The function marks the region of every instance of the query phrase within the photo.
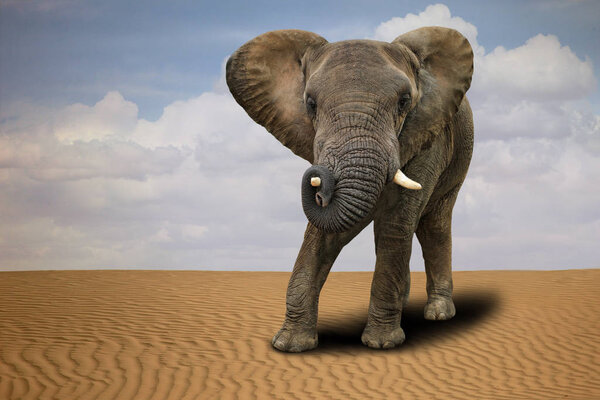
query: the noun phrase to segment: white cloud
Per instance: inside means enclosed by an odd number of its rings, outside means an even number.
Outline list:
[[[515,99],[515,102],[505,102],[490,100],[483,100],[475,98],[471,102],[474,112],[474,120],[477,128],[479,140],[506,139],[516,137],[539,137],[554,138],[570,136],[575,126],[571,122],[571,118],[575,117],[572,111],[563,103],[550,102],[544,103]]]
[[[393,40],[398,36],[409,31],[426,26],[440,26],[455,29],[462,33],[469,41],[475,52],[483,52],[483,48],[477,43],[477,28],[472,24],[459,17],[452,16],[448,7],[442,3],[429,6],[422,12],[417,15],[410,13],[403,17],[395,17],[380,24],[375,30],[374,39],[389,42]]]
[[[556,36],[539,34],[527,40],[525,44],[514,49],[505,49],[501,45],[479,60],[474,85],[479,91],[512,99],[516,98],[544,102],[552,102],[561,103],[567,100],[580,99],[594,92],[596,87],[596,81],[590,59],[580,60],[568,46],[562,46]]]
[[[122,136],[130,132],[137,123],[138,108],[136,104],[125,100],[119,92],[111,91],[92,107],[81,104],[74,104],[67,107],[59,113],[55,120],[53,130],[58,140],[65,143],[72,143],[76,141],[102,140],[114,136]]]
[[[600,192],[594,189],[600,184],[600,159],[597,154],[592,154],[571,139],[527,139],[520,138],[504,141],[488,141],[477,146],[472,168],[455,209],[455,265],[474,265],[481,264],[494,268],[571,268],[597,267],[597,243],[600,236]]]
[[[286,149],[247,116],[228,93],[222,76],[213,91],[168,105],[157,121],[139,119],[137,105],[112,91],[94,105],[77,104],[58,110],[36,108],[28,104],[3,107],[0,122],[0,205],[0,269],[77,268],[257,268],[290,270],[301,244],[306,220],[301,210],[299,180],[308,165]],[[597,243],[600,238],[600,127],[600,118],[586,99],[597,84],[589,61],[580,59],[554,36],[537,35],[512,50],[499,47],[488,53],[477,43],[477,27],[457,16],[452,16],[446,5],[436,4],[419,13],[383,22],[374,33],[376,39],[391,40],[403,32],[425,25],[449,26],[464,33],[476,48],[476,74],[469,95],[475,115],[476,145],[471,170],[456,205],[454,223],[454,265],[460,269],[597,267]],[[345,249],[336,264],[338,269],[371,269],[374,259],[372,228],[368,228]],[[422,267],[419,251],[413,252],[413,265]]]
[[[306,223],[301,210],[298,179],[308,164],[293,155],[247,116],[229,94],[207,92],[195,98],[170,104],[156,122],[136,118],[137,107],[113,91],[93,106],[75,105],[59,110],[41,110],[26,106],[24,114],[10,109],[0,128],[0,180],[6,188],[0,195],[3,218],[0,224],[0,269],[54,268],[203,267],[221,268],[247,266],[282,268],[291,264],[294,257],[290,242],[297,246]],[[44,118],[32,119],[28,116],[42,114]]]
[[[21,133],[9,136],[0,134],[0,167],[15,171],[22,171],[28,178],[41,181],[52,181],[61,182],[71,180],[89,179],[96,177],[118,178],[142,180],[146,179],[149,175],[169,173],[173,172],[185,157],[185,153],[173,147],[162,147],[154,149],[145,148],[134,142],[119,140],[108,140],[104,141],[94,140],[88,142],[76,141],[71,144],[64,144],[57,141],[53,138],[37,134]]]

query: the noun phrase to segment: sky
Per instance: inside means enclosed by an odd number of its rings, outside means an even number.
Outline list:
[[[295,156],[249,118],[228,92],[224,79],[224,64],[229,55],[245,42],[268,30],[293,28],[314,31],[330,41],[359,38],[390,41],[402,33],[422,26],[437,25],[455,28],[468,38],[475,52],[475,72],[468,96],[474,112],[475,148],[470,170],[455,207],[453,220],[454,270],[600,268],[600,215],[600,54],[599,1],[447,1],[442,3],[411,1],[361,1],[305,3],[286,1],[155,2],[50,0],[42,1],[1,1],[0,9],[0,270],[132,268],[243,270],[291,270],[307,224],[300,202],[300,178],[309,164]],[[372,270],[375,261],[372,229],[370,225],[343,250],[333,270]],[[418,243],[415,239],[411,269],[423,270]]]

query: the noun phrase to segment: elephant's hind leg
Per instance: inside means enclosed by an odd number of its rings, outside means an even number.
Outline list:
[[[427,279],[426,287],[428,296],[428,300],[424,310],[425,318],[431,320],[446,320],[452,318],[455,314],[455,307],[451,297],[453,288],[451,258],[452,248],[451,227],[452,211],[460,185],[449,192],[437,202],[427,214],[421,217],[416,233],[422,249]]]

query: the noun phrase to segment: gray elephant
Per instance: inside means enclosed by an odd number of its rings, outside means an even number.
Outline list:
[[[367,323],[361,338],[364,344],[373,348],[391,348],[399,345],[406,339],[401,326],[401,312],[408,298],[410,283],[409,262],[414,232],[421,244],[426,268],[428,300],[424,311],[425,319],[448,320],[456,314],[452,298],[451,253],[451,226],[452,210],[470,163],[473,145],[473,118],[465,93],[470,86],[473,69],[473,52],[468,40],[455,30],[439,27],[426,27],[403,34],[390,43],[370,40],[353,40],[330,43],[314,33],[297,30],[272,31],[259,36],[241,46],[228,60],[226,68],[227,84],[235,99],[257,123],[262,125],[289,149],[312,164],[302,178],[302,205],[309,221],[287,290],[285,322],[272,341],[273,346],[281,351],[300,352],[317,347],[317,314],[319,294],[331,267],[342,248],[373,220],[376,258]]]

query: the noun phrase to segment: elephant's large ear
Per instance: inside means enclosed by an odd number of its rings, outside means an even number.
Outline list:
[[[425,136],[436,135],[451,119],[457,111],[467,90],[470,86],[473,72],[473,51],[467,39],[456,30],[440,27],[424,27],[406,33],[396,38],[392,43],[405,46],[414,53],[420,63],[420,67],[417,73],[417,85],[419,86],[420,98],[416,108],[407,116],[402,133],[408,139],[412,136],[414,141],[421,141],[425,144]],[[420,140],[415,139],[417,135],[410,135],[411,131],[421,131]],[[423,135],[426,131],[431,135]]]
[[[312,123],[307,113],[303,98],[305,83],[302,67],[302,60],[307,50],[328,43],[325,39],[313,33],[299,30],[279,30],[265,33],[244,44],[229,58],[226,68],[226,78],[228,86],[235,99],[246,111],[252,119],[263,126],[281,142],[296,154],[312,163],[313,159],[313,144],[315,133]]]

